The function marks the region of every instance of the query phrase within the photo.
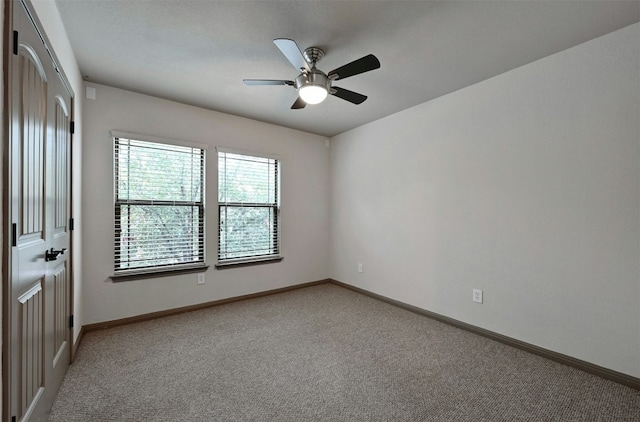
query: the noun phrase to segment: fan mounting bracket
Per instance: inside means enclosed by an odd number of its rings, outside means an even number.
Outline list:
[[[303,55],[304,59],[313,66],[318,62],[324,57],[325,53],[322,49],[315,47],[309,47],[304,50]]]

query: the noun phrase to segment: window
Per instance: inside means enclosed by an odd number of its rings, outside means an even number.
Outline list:
[[[218,226],[219,230],[218,253],[218,265],[280,259],[279,183],[280,169],[280,162],[277,158],[253,155],[218,149],[218,205],[219,209]]]
[[[205,254],[204,233],[204,176],[205,148],[172,144],[158,138],[140,139],[141,136],[111,132],[114,136],[114,183],[115,205],[115,274],[152,272],[181,269],[204,265]]]

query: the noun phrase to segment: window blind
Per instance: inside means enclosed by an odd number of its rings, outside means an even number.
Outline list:
[[[218,150],[218,186],[219,224],[218,259],[219,263],[238,261],[244,262],[280,256],[279,190],[280,160],[273,158],[239,154]]]
[[[115,235],[115,271],[165,268],[204,262],[204,198],[203,194],[205,149],[114,137]]]

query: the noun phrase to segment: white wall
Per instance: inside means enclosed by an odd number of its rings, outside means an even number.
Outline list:
[[[73,245],[74,321],[74,342],[76,341],[83,323],[83,315],[82,292],[83,285],[82,262],[83,257],[82,232],[83,225],[81,217],[81,191],[82,183],[81,174],[82,162],[81,158],[82,152],[82,119],[83,98],[84,94],[82,77],[68,38],[62,23],[58,10],[53,1],[36,0],[31,2],[36,14],[62,68],[74,93],[74,110],[75,132],[73,138],[72,153],[73,157],[72,164],[72,214],[75,219],[75,228],[72,239]]]
[[[329,152],[323,137],[101,85],[88,84],[96,89],[96,100],[86,99],[84,111],[83,185],[84,257],[83,261],[85,281],[84,288],[85,324],[106,321],[320,280],[328,277],[328,221]],[[206,170],[206,237],[207,263],[213,266],[206,272],[206,283],[198,286],[196,274],[183,275],[114,283],[109,277],[113,272],[114,217],[113,204],[113,148],[109,130],[117,130],[183,140],[209,145]],[[215,270],[217,243],[217,182],[215,145],[280,155],[282,160],[281,201],[283,262]]]
[[[636,377],[640,374],[640,24],[634,25],[333,138],[331,152],[331,278],[443,315]],[[484,305],[472,303],[472,288],[484,289]],[[364,273],[357,273],[357,262],[364,263]]]

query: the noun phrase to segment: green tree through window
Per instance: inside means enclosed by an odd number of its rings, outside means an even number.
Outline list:
[[[280,247],[279,224],[279,183],[280,161],[274,158],[238,154],[219,150],[218,155],[218,176],[219,232],[218,263],[244,262],[279,257]]]
[[[204,263],[204,203],[203,192],[204,170],[204,149],[184,146],[114,137],[115,199],[115,271],[154,269],[170,269],[191,264]]]

